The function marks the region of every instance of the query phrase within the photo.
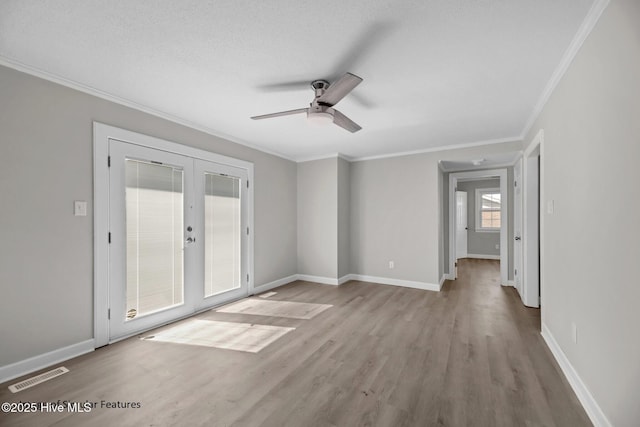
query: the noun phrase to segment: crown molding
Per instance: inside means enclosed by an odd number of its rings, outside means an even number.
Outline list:
[[[2,55],[0,55],[0,65],[64,86],[108,101],[134,109],[169,121],[243,146],[253,149],[257,151],[282,158],[291,162],[296,160],[277,152],[269,150],[212,129],[188,120],[138,103],[118,96],[113,95],[88,85],[83,84],[31,66],[19,62]]]
[[[552,94],[570,66],[578,52],[598,21],[604,11],[609,4],[611,0],[596,0],[587,14],[573,39],[544,89],[526,123],[519,139],[524,140],[542,111]]]
[[[334,154],[321,155],[308,157],[304,157],[296,159],[296,163],[301,163],[321,160],[333,158],[340,158],[349,162],[353,162],[353,158],[349,156],[347,156],[341,153],[332,153]]]
[[[354,157],[349,161],[353,162],[382,159],[396,157],[406,156],[418,154],[447,151],[489,145],[516,142],[522,142],[520,135],[515,137],[504,138],[467,143],[434,147],[423,149],[409,151],[362,157]]]
[[[96,88],[39,69],[0,55],[0,65],[17,70],[108,101],[144,112],[149,114],[255,150],[267,154],[298,163],[338,157],[350,162],[366,161],[444,151],[510,142],[522,142],[525,138],[580,49],[611,0],[596,0],[590,9],[573,39],[540,96],[520,135],[512,137],[435,147],[416,150],[361,157],[353,157],[338,153],[298,158],[289,157],[281,153],[264,148],[185,119],[100,90]]]

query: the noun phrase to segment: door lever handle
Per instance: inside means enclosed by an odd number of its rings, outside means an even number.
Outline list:
[[[186,243],[193,243],[195,242],[195,238],[193,237],[189,237],[186,239]]]
[[[518,241],[522,240],[521,239],[521,237],[519,236],[515,236],[515,240]]]

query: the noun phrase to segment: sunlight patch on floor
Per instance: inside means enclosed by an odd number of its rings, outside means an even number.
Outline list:
[[[255,324],[227,322],[193,319],[178,324],[155,334],[145,340],[152,341],[210,347],[256,353],[283,336],[296,328]]]
[[[233,313],[257,315],[273,317],[279,317],[299,319],[311,319],[322,312],[333,306],[328,304],[303,303],[297,302],[250,299],[246,299],[217,310],[217,312],[226,313]]]

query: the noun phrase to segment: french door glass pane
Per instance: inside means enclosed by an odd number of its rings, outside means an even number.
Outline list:
[[[135,160],[127,159],[125,163],[126,189],[126,318],[129,320],[170,307],[182,304],[184,300],[183,265],[183,170],[174,167]]]
[[[205,173],[205,222],[205,297],[240,288],[241,260],[241,226],[240,179],[211,173]]]

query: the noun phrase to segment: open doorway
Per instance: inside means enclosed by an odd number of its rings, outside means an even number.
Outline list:
[[[482,244],[488,245],[493,248],[493,259],[500,259],[500,278],[503,285],[508,285],[508,210],[507,169],[494,169],[492,170],[473,171],[450,173],[449,179],[449,278],[453,279],[457,278],[457,259],[475,255],[472,250]],[[468,207],[466,212],[459,205],[459,200],[464,200],[465,196],[457,196],[455,192],[465,192],[468,205],[469,200],[473,200],[473,211],[470,215]],[[465,231],[467,235],[467,251],[466,255],[459,251],[457,240],[462,239]],[[470,246],[468,241],[469,223],[472,223],[473,233],[479,235],[479,240],[475,241]],[[467,222],[461,220],[460,215],[467,215]],[[491,240],[499,235],[498,243]]]

